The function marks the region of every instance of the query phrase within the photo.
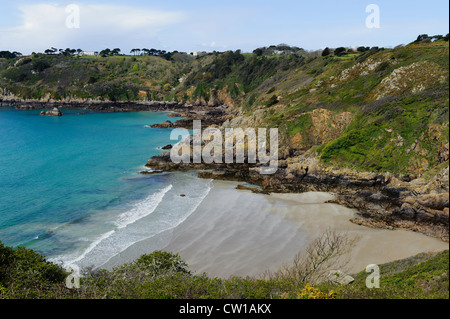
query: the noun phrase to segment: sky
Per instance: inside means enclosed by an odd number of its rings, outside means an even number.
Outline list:
[[[100,51],[106,48],[120,48],[124,54],[135,48],[152,48],[169,51],[177,50],[182,52],[240,50],[250,52],[259,47],[274,45],[282,43],[310,50],[316,50],[326,48],[368,46],[391,47],[412,42],[420,34],[447,34],[449,30],[449,4],[447,0],[431,0],[425,1],[407,0],[321,0],[317,1],[289,0],[225,0],[221,1],[205,0],[145,1],[141,0],[113,1],[96,0],[90,1],[0,0],[0,50],[18,51],[24,54],[43,51],[51,47],[80,49],[88,51]],[[370,4],[376,5],[378,11],[366,10]]]

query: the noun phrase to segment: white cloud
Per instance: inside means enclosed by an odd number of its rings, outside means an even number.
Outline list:
[[[4,49],[21,51],[26,54],[35,51],[42,51],[51,46],[61,48],[101,49],[107,47],[113,47],[146,46],[150,42],[156,42],[160,31],[185,20],[186,16],[183,12],[151,10],[121,5],[101,5],[79,4],[79,28],[67,28],[66,21],[74,11],[66,12],[66,6],[47,3],[23,5],[18,7],[21,13],[21,20],[18,26],[6,28],[0,28],[0,42]]]

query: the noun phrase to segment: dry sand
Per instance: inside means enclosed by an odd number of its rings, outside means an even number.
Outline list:
[[[233,275],[246,276],[257,276],[267,270],[274,271],[291,261],[297,253],[302,251],[316,238],[329,229],[344,233],[356,240],[349,256],[349,263],[345,271],[356,274],[370,264],[379,264],[412,256],[421,252],[442,251],[450,246],[440,240],[410,231],[373,229],[351,223],[349,219],[355,215],[353,210],[334,204],[329,204],[324,202],[333,198],[333,194],[323,193],[283,194],[262,195],[243,190],[235,190],[236,182],[213,181],[214,187],[192,215],[177,227],[156,236],[133,245],[119,255],[114,257],[102,267],[109,268],[134,260],[143,254],[158,250],[165,250],[180,254],[194,272],[199,273],[205,272],[212,276],[225,278]]]

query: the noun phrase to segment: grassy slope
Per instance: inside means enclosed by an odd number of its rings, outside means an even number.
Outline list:
[[[343,299],[349,298],[354,299],[364,298],[391,299],[399,298],[406,299],[427,298],[448,299],[449,254],[448,250],[438,254],[422,254],[380,266],[380,289],[368,289],[365,284],[368,274],[363,271],[355,276],[355,282],[347,286],[320,284],[312,288],[305,282],[296,282],[288,277],[273,279],[262,279],[235,277],[228,279],[210,278],[207,274],[193,275],[179,256],[164,252],[157,252],[143,256],[135,262],[121,266],[110,271],[91,272],[82,279],[80,289],[67,289],[64,284],[67,273],[58,266],[48,262],[34,251],[22,248],[15,250],[0,243],[0,298],[113,298],[190,299],[208,298],[219,299],[223,298],[282,299],[334,298]]]
[[[346,166],[363,170],[434,174],[449,162],[438,163],[437,153],[441,145],[448,143],[448,42],[426,43],[348,57],[325,57],[313,58],[303,55],[283,57],[260,57],[228,53],[216,56],[212,55],[194,60],[186,56],[178,56],[174,62],[155,57],[140,57],[80,58],[38,55],[30,60],[25,58],[14,67],[18,59],[0,61],[0,86],[23,98],[61,98],[68,97],[131,100],[142,98],[141,90],[150,99],[175,99],[187,101],[202,100],[206,102],[222,93],[231,98],[242,116],[252,116],[257,111],[265,114],[257,125],[278,127],[287,140],[297,134],[312,134],[311,111],[321,108],[335,114],[351,112],[354,118],[341,135],[322,145],[312,145],[324,162],[337,166]],[[258,280],[247,278],[234,278],[227,280],[191,275],[180,260],[180,269],[174,272],[172,268],[150,268],[145,276],[139,269],[149,267],[149,260],[143,259],[125,269],[98,273],[85,280],[83,289],[79,291],[65,290],[62,278],[66,275],[60,268],[46,262],[34,252],[22,249],[15,251],[0,245],[0,296],[5,298],[26,297],[112,297],[134,298],[139,297],[164,298],[296,298],[300,296],[327,295],[330,290],[334,290],[337,298],[448,298],[448,252],[434,256],[419,256],[403,261],[382,266],[382,285],[380,289],[367,290],[364,285],[366,273],[357,274],[355,283],[347,287],[320,285],[320,291],[305,291],[304,283],[298,285],[289,280]],[[419,63],[418,71],[408,73],[416,82],[403,79],[405,86],[393,91],[382,84],[396,70],[413,65]],[[413,90],[422,84],[425,89],[417,93]],[[384,93],[388,96],[377,100],[376,96]]]
[[[243,117],[252,117],[257,110],[264,115],[253,125],[279,128],[281,144],[290,148],[286,153],[299,155],[310,147],[318,152],[324,162],[334,166],[343,166],[366,171],[400,173],[418,176],[435,174],[441,167],[438,156],[442,146],[448,143],[449,42],[440,41],[432,43],[419,43],[393,49],[379,50],[373,49],[364,53],[338,57],[332,56],[314,58],[304,52],[283,56],[259,56],[234,52],[211,54],[197,59],[185,54],[176,53],[171,61],[152,56],[82,57],[49,56],[42,54],[0,62],[0,86],[22,98],[90,98],[104,100],[175,100],[192,103],[232,103]],[[322,108],[332,114],[351,113],[353,120],[344,131],[323,142],[317,142],[310,112]],[[331,118],[327,126],[338,125]],[[405,74],[394,75],[401,71]]]
[[[159,57],[149,56],[141,56],[135,57],[127,56],[105,57],[70,57],[58,55],[51,55],[37,54],[32,56],[0,63],[0,72],[1,76],[0,85],[19,97],[30,99],[46,99],[51,98],[57,100],[69,97],[83,99],[90,98],[94,99],[118,101],[139,100],[145,97],[156,100],[163,99],[166,91],[170,91],[173,86],[179,84],[178,79],[185,70],[192,58],[186,55],[174,55],[174,60],[170,62]],[[140,90],[145,92],[144,96],[139,94]]]

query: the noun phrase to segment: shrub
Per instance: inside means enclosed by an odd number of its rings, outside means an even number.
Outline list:
[[[308,283],[303,288],[297,295],[298,299],[335,299],[336,295],[334,291],[332,290],[327,293],[323,292],[318,289],[313,287]]]
[[[46,69],[50,67],[50,64],[46,62],[41,60],[36,60],[38,61],[33,61],[32,66],[33,70],[40,72],[41,72]]]
[[[278,97],[276,95],[272,95],[266,103],[266,106],[269,107],[274,105],[278,103]]]
[[[342,47],[339,47],[334,50],[334,54],[337,56],[341,56],[347,53],[347,52],[346,48]]]
[[[368,137],[365,130],[353,130],[337,139],[331,142],[326,146],[325,146],[321,155],[321,160],[327,161],[335,157],[339,154],[353,146],[354,146],[368,140]]]
[[[331,53],[329,48],[327,46],[322,52],[322,56],[324,57],[330,55],[330,53]]]

